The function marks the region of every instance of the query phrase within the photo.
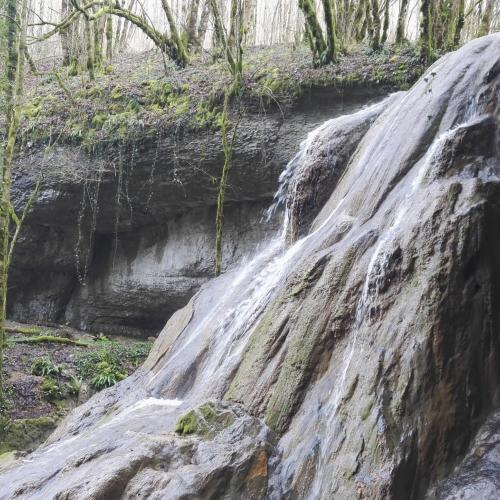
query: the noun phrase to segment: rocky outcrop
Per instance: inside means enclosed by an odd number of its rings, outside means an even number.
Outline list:
[[[85,330],[146,336],[158,333],[172,313],[186,303],[207,279],[213,276],[214,252],[216,185],[223,159],[220,133],[214,130],[190,132],[180,130],[167,136],[147,137],[140,143],[90,152],[74,145],[55,144],[47,149],[28,144],[15,161],[14,200],[20,208],[34,188],[36,178],[42,179],[41,190],[16,249],[10,281],[9,316],[16,320],[41,323],[64,322]],[[276,230],[276,223],[260,224],[263,210],[267,207],[275,190],[279,173],[290,159],[304,134],[329,117],[349,112],[379,97],[386,89],[367,89],[363,91],[311,90],[285,115],[278,109],[262,115],[249,113],[241,120],[228,191],[222,268],[227,269],[244,256],[253,253],[260,242],[268,239]]]
[[[476,492],[499,496],[497,482],[484,478],[495,459],[495,419],[500,400],[500,232],[500,137],[499,133],[500,35],[480,38],[439,60],[409,92],[395,97],[362,138],[347,164],[343,162],[333,192],[311,225],[307,235],[288,248],[278,236],[246,264],[206,283],[186,306],[174,314],[158,338],[145,365],[131,377],[80,406],[29,460],[4,467],[0,479],[10,485],[13,498],[105,498],[131,490],[138,499],[169,483],[167,498],[186,498],[185,488],[169,478],[187,463],[180,457],[193,438],[174,434],[192,428],[197,442],[205,440],[212,454],[189,467],[200,475],[195,483],[189,478],[190,496],[208,498],[253,498],[255,494],[270,498],[421,498],[428,494],[440,498]],[[215,413],[234,412],[236,422],[254,423],[240,434],[230,426],[208,435],[190,422],[203,421],[205,401],[219,409]],[[485,430],[476,437],[485,459],[481,466],[470,454],[460,466],[478,430],[486,421]],[[261,471],[257,489],[247,486],[248,470]],[[308,166],[307,154],[296,174],[303,178]],[[152,458],[166,456],[163,471]],[[311,169],[321,171],[314,154]],[[221,464],[226,464],[227,475],[219,476]],[[237,448],[228,459],[229,442]],[[212,489],[214,476],[222,489]],[[248,437],[259,436],[249,448]],[[230,437],[242,442],[243,451]]]
[[[479,430],[466,456],[449,477],[442,481],[429,492],[428,498],[433,499],[437,498],[449,500],[456,498],[467,500],[479,499],[492,500],[498,497],[500,489],[500,413],[494,412]]]

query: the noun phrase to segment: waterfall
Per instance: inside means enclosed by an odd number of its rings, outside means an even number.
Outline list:
[[[446,144],[460,130],[473,124],[477,117],[477,107],[473,113],[469,107],[463,123],[439,135],[432,143],[424,156],[416,166],[416,174],[408,180],[409,186],[401,204],[396,211],[394,219],[380,236],[369,262],[358,302],[352,334],[342,358],[340,375],[337,379],[337,383],[331,390],[326,403],[321,409],[324,420],[324,429],[334,429],[337,422],[339,405],[346,388],[347,375],[355,352],[359,358],[363,355],[364,344],[358,347],[358,339],[360,330],[367,313],[369,320],[373,319],[370,310],[370,304],[376,303],[380,293],[380,287],[388,270],[390,253],[387,252],[387,247],[394,241],[397,231],[411,207],[412,198],[418,190],[422,188],[425,177],[429,174],[433,166],[437,162]],[[318,457],[316,463],[315,474],[310,490],[309,498],[313,499],[322,498],[325,493],[322,489],[324,483],[330,484],[330,477],[335,471],[327,472],[328,462],[333,448],[334,434],[330,432],[323,432],[324,439],[318,442]]]
[[[287,165],[280,177],[279,184],[273,202],[264,215],[267,220],[282,211],[282,224],[275,237],[264,243],[256,254],[238,267],[223,274],[209,284],[210,295],[202,291],[194,299],[195,306],[202,311],[199,317],[194,317],[172,345],[160,367],[147,374],[142,399],[121,400],[108,418],[99,425],[102,429],[117,428],[134,415],[153,414],[160,413],[170,419],[208,399],[221,399],[227,390],[230,379],[239,365],[249,338],[264,312],[288,276],[298,265],[302,256],[310,251],[323,238],[326,231],[336,230],[334,220],[340,216],[346,196],[342,197],[324,220],[308,234],[290,246],[286,244],[287,225],[291,221],[286,207],[286,201],[295,195],[294,175],[298,168],[307,165],[316,150],[347,117],[357,116],[362,118],[382,109],[385,100],[362,109],[353,115],[347,115],[328,120],[310,132],[301,144],[298,152]]]
[[[494,379],[500,354],[492,334],[497,331],[500,240],[494,235],[500,216],[497,200],[500,184],[498,161],[498,36],[484,37],[440,59],[409,92],[399,94],[377,114],[370,107],[356,114],[327,121],[309,134],[282,174],[274,200],[264,217],[284,216],[280,231],[244,262],[204,285],[186,307],[174,314],[158,338],[146,363],[136,373],[74,410],[45,446],[1,474],[17,498],[77,498],[83,490],[88,497],[121,496],[125,498],[168,497],[304,499],[424,497],[437,472],[455,468],[458,449],[466,450],[479,421],[479,408],[491,413],[499,389]],[[190,437],[173,433],[180,417],[203,419]],[[206,402],[224,422],[205,420]],[[288,246],[286,234],[293,230],[296,237],[308,233]],[[478,486],[474,476],[460,491]]]
[[[321,225],[308,235],[287,248],[286,241],[287,226],[291,219],[285,209],[281,228],[275,238],[263,245],[258,253],[250,260],[219,279],[225,284],[221,287],[220,294],[200,321],[188,326],[169,354],[168,361],[160,371],[151,377],[148,386],[162,386],[161,397],[172,399],[180,398],[191,401],[199,401],[204,398],[221,398],[227,388],[228,379],[237,367],[249,337],[263,312],[274,296],[276,290],[295,266],[306,246],[312,243],[332,221],[343,203],[342,199]],[[287,198],[295,196],[293,177],[297,168],[307,163],[324,135],[344,120],[347,116],[339,116],[322,124],[310,132],[301,144],[298,152],[287,165],[280,177],[278,187],[272,203],[263,216],[267,221],[285,207]],[[188,387],[179,381],[188,377],[185,359],[197,359],[196,377],[192,378]],[[364,116],[380,109],[381,103],[361,109],[356,115]]]

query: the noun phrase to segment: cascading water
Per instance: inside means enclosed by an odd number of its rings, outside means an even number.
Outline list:
[[[278,285],[283,282],[300,257],[305,245],[311,244],[337,213],[342,203],[342,199],[322,224],[310,234],[288,247],[286,245],[287,226],[291,221],[286,209],[283,218],[282,227],[278,235],[261,249],[255,257],[230,274],[228,282],[219,298],[208,310],[201,321],[184,331],[180,340],[169,354],[169,359],[164,368],[153,376],[150,381],[151,387],[159,384],[162,388],[161,397],[180,398],[191,401],[199,401],[204,398],[221,398],[227,388],[227,380],[239,363],[248,339],[261,315],[271,300]],[[344,120],[345,115],[327,121],[309,133],[306,139],[301,143],[299,151],[288,164],[279,178],[279,185],[272,204],[265,214],[265,219],[270,220],[285,204],[287,199],[294,196],[294,186],[292,182],[294,172],[305,163],[321,142],[322,135],[333,129]],[[200,359],[196,377],[192,379],[188,389],[184,388],[179,394],[178,378],[186,378],[185,358],[191,359],[195,358]],[[377,103],[361,110],[353,116],[366,116],[382,109],[381,104]],[[163,377],[164,383],[158,384],[158,377]]]
[[[438,62],[408,93],[398,95],[374,117],[360,112],[361,128],[342,117],[328,122],[309,135],[283,174],[274,202],[266,216],[272,216],[289,196],[297,195],[294,217],[299,218],[312,206],[314,216],[304,222],[285,216],[281,233],[245,264],[209,282],[165,327],[144,366],[138,372],[76,409],[46,445],[0,475],[19,498],[269,498],[423,498],[439,472],[456,466],[457,449],[466,450],[477,425],[480,411],[489,412],[499,391],[493,376],[500,353],[493,340],[497,322],[500,239],[496,237],[500,211],[497,200],[500,187],[498,160],[498,60],[500,37],[481,38]],[[181,437],[172,433],[177,421],[210,399],[219,414],[231,417],[225,427]],[[315,188],[307,191],[307,182],[323,180],[321,168],[331,168],[329,153],[337,145],[344,150],[342,176],[327,178],[331,196],[314,207]],[[308,234],[289,247],[284,243],[288,225],[300,225],[295,235]],[[303,189],[295,182],[303,166]],[[358,130],[356,141],[349,142],[351,130]],[[334,134],[347,131],[337,143]]]
[[[364,344],[358,345],[358,335],[362,324],[366,317],[372,320],[370,308],[371,304],[376,304],[380,291],[380,287],[388,270],[390,253],[387,249],[395,239],[397,231],[411,207],[412,203],[412,198],[422,186],[424,180],[438,160],[446,144],[459,131],[474,124],[477,118],[477,106],[475,110],[468,109],[463,123],[441,134],[431,145],[417,167],[416,175],[408,180],[408,187],[405,195],[395,213],[394,219],[380,236],[369,262],[358,302],[353,329],[349,342],[345,348],[341,363],[340,373],[335,377],[336,383],[329,388],[325,387],[319,392],[320,398],[317,403],[317,407],[321,408],[321,424],[324,430],[319,433],[325,437],[314,445],[317,456],[313,480],[307,497],[313,499],[326,498],[333,494],[329,489],[331,485],[331,479],[337,472],[331,469],[328,462],[334,449],[335,434],[331,431],[338,425],[338,411],[341,400],[346,391],[346,382],[353,357],[355,353],[360,358],[363,354]],[[284,464],[284,468],[287,472],[295,465],[295,460],[290,464]],[[306,456],[311,450],[306,449],[301,452]],[[332,380],[327,372],[324,378],[328,380]],[[281,481],[286,483],[286,473]]]

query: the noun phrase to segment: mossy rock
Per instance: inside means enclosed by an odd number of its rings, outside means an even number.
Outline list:
[[[175,432],[180,435],[184,436],[196,434],[201,436],[212,437],[217,433],[230,426],[235,420],[237,416],[235,412],[225,403],[218,404],[214,402],[207,402],[195,409],[191,410],[180,418],[177,423],[175,428]]]
[[[12,451],[32,451],[42,443],[56,427],[56,420],[51,417],[38,417],[40,418],[8,420],[4,422],[0,430],[0,455]]]
[[[175,432],[181,435],[187,435],[196,433],[198,429],[198,420],[195,412],[192,410],[180,418],[176,425]]]

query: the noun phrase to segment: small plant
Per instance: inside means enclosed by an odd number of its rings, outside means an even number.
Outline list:
[[[80,378],[86,380],[91,380],[99,375],[99,371],[98,367],[101,362],[105,362],[109,365],[114,367],[117,372],[127,372],[127,367],[132,368],[138,367],[147,357],[152,346],[152,342],[137,342],[127,345],[123,345],[112,340],[106,341],[102,340],[97,340],[100,347],[98,350],[91,350],[87,352],[78,353],[76,356],[76,363],[77,373]]]
[[[51,377],[46,377],[42,383],[41,388],[43,394],[46,399],[50,401],[63,398],[63,396],[60,385],[59,386],[58,382]]]
[[[182,435],[187,435],[196,433],[198,428],[198,424],[195,412],[192,410],[186,414],[179,419],[176,425],[175,430],[176,433]]]
[[[71,396],[78,397],[80,392],[82,383],[81,380],[77,379],[77,378],[72,376],[69,382],[65,384],[65,388],[67,393]]]
[[[91,385],[95,390],[99,391],[112,386],[118,382],[126,378],[127,374],[121,372],[114,366],[110,364],[106,361],[101,361],[97,366],[97,374],[91,380]]]
[[[95,336],[94,341],[97,342],[110,342],[111,340],[105,335],[101,333],[96,337]]]
[[[31,368],[31,374],[38,376],[43,376],[58,375],[62,373],[62,367],[55,364],[53,360],[46,356],[37,358],[33,362]]]

